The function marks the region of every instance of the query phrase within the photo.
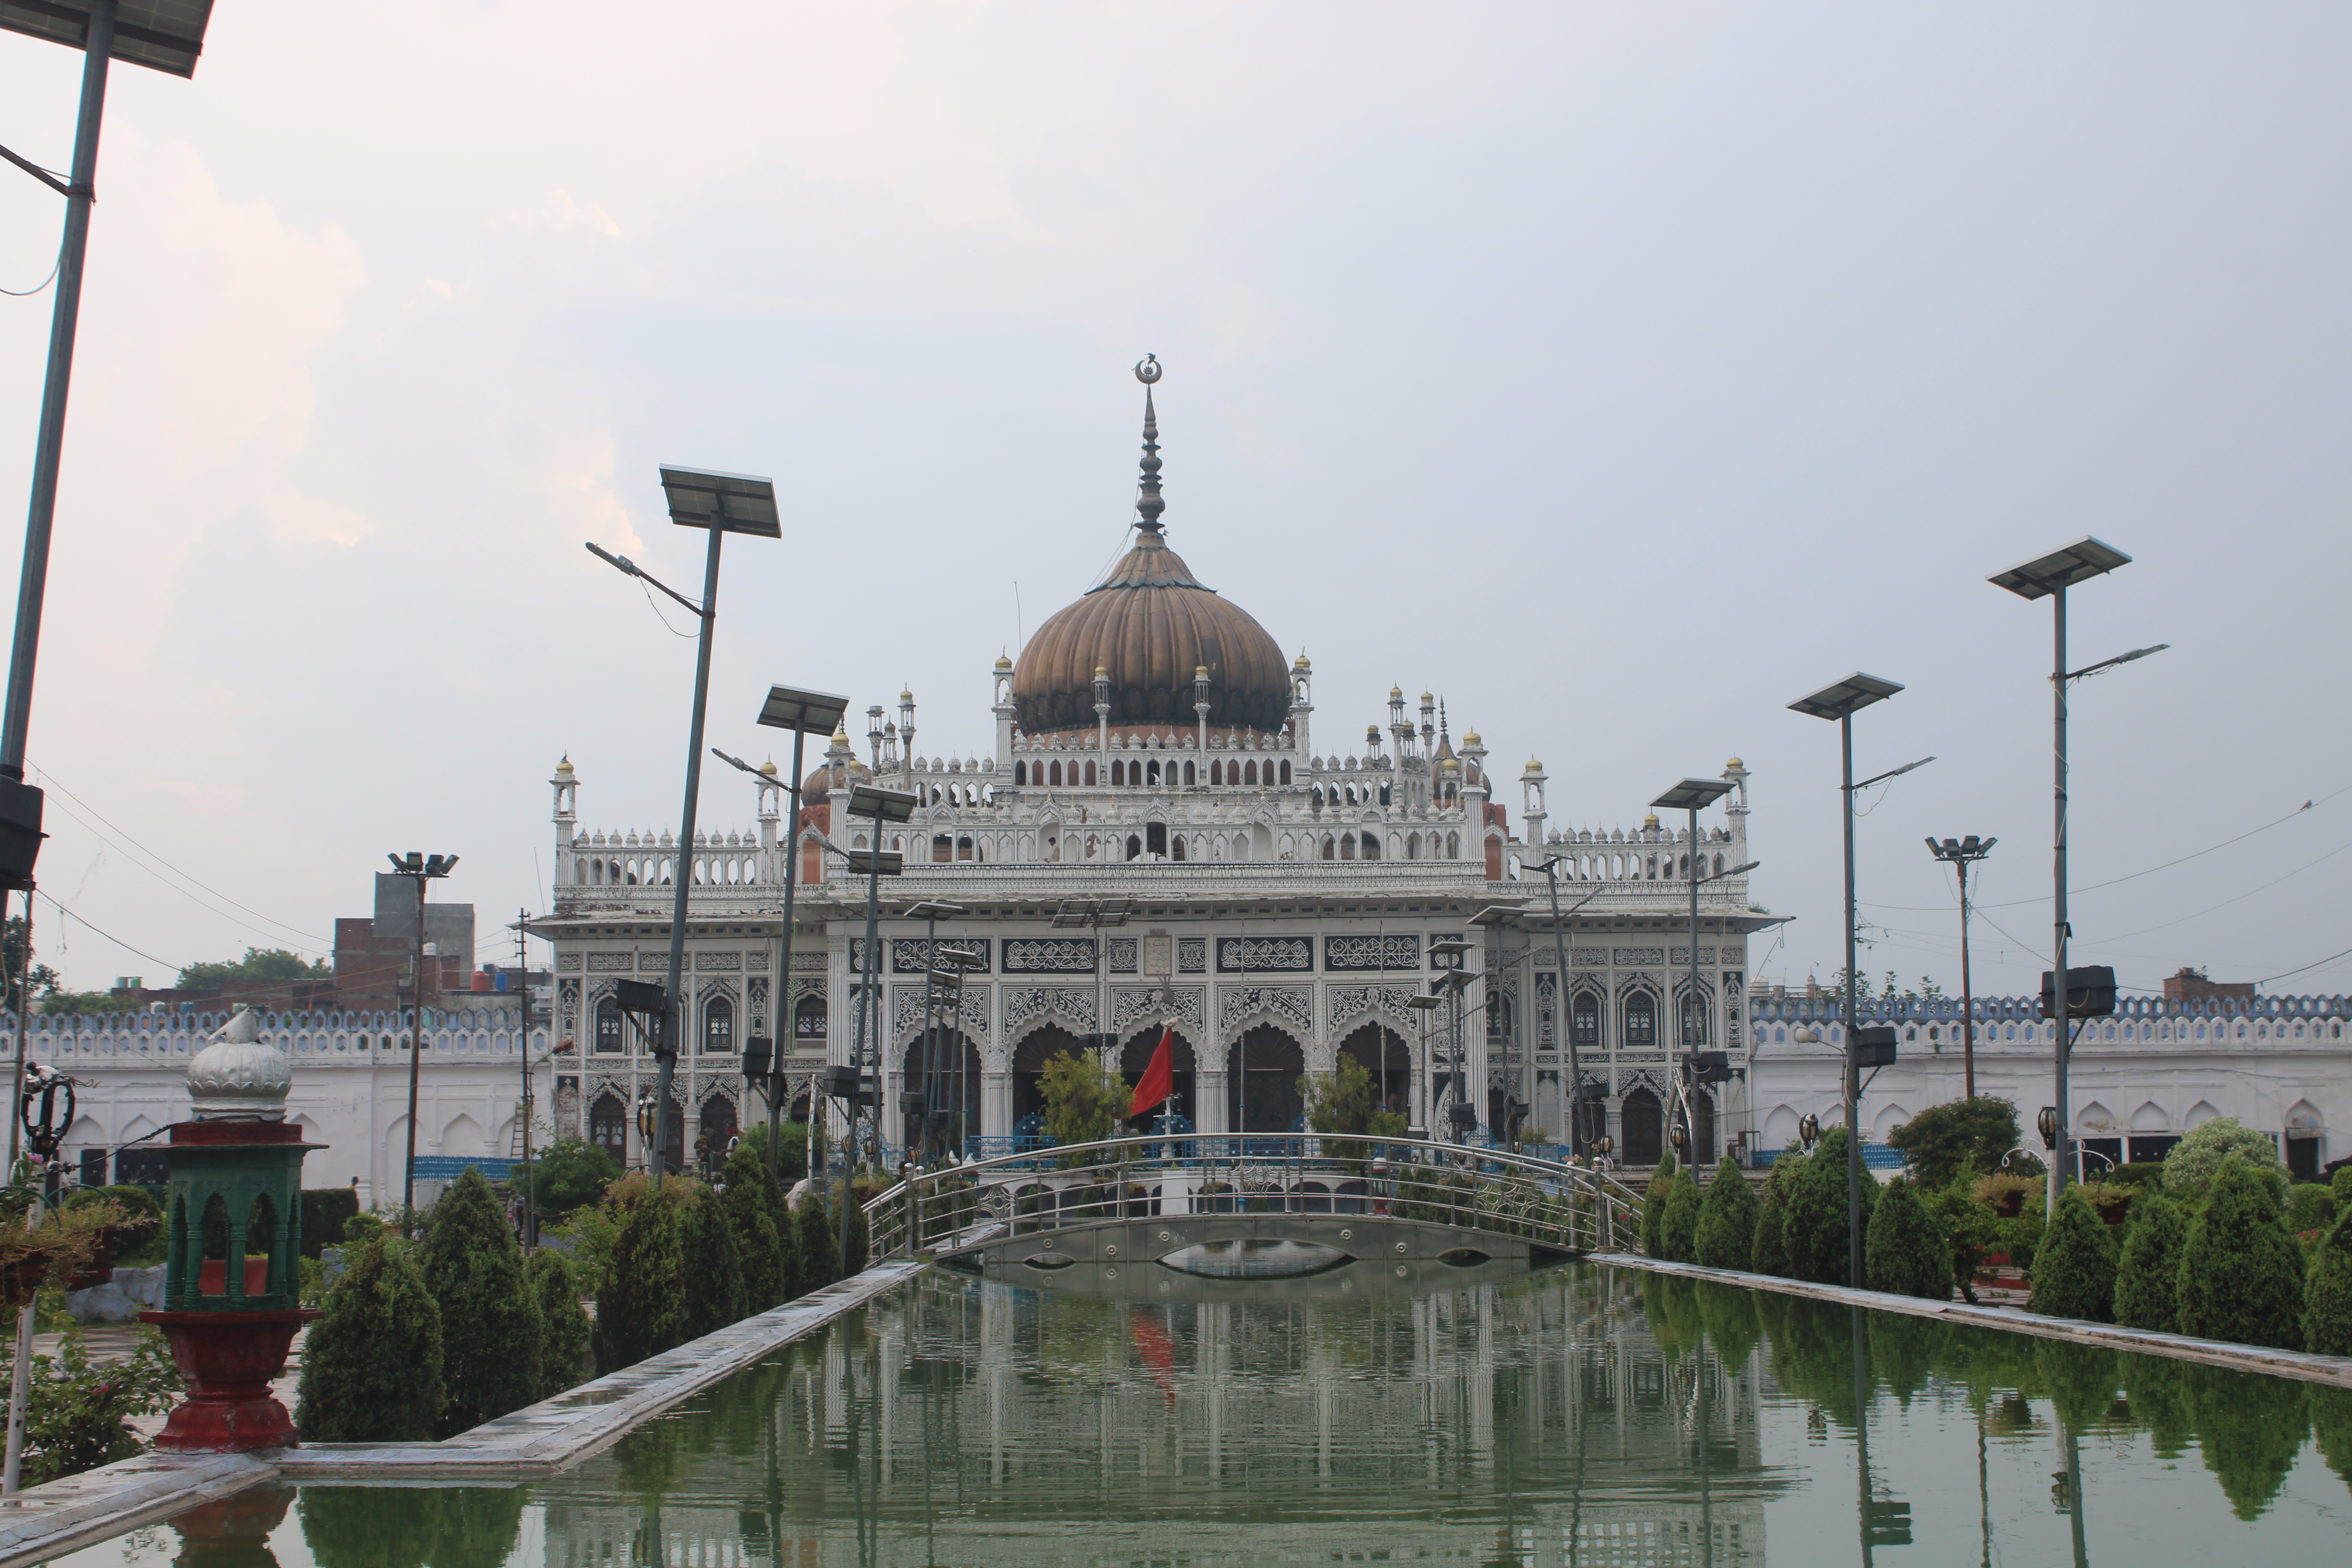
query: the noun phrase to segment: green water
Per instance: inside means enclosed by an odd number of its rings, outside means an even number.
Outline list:
[[[85,1568],[152,1561],[278,1568],[736,1568],[740,1565],[1322,1563],[1412,1560],[1546,1564],[2323,1563],[2352,1559],[2352,1393],[1586,1266],[1458,1269],[1359,1264],[1290,1281],[1197,1279],[1157,1268],[1067,1269],[1021,1286],[941,1273],[718,1386],[561,1478],[519,1489],[311,1488],[245,1496],[62,1561]]]

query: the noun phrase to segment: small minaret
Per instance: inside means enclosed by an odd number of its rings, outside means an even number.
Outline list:
[[[1410,760],[1413,753],[1413,730],[1406,716],[1404,695],[1400,686],[1392,686],[1389,700],[1390,716],[1389,731],[1395,738],[1398,764]]]
[[[1420,697],[1420,734],[1424,754],[1432,758],[1435,756],[1434,700],[1431,692],[1425,691]]]
[[[869,743],[869,765],[877,778],[887,763],[883,752],[884,730],[884,710],[881,705],[870,705],[867,710],[868,724],[867,736]]]
[[[1311,700],[1311,664],[1303,647],[1293,665],[1291,717],[1293,727],[1293,749],[1303,758],[1311,755],[1309,742],[1309,725],[1313,706]]]
[[[762,865],[779,868],[772,880],[782,880],[782,863],[776,853],[780,846],[779,828],[782,813],[784,783],[772,757],[760,767],[756,810]]]
[[[1522,775],[1523,801],[1523,815],[1527,826],[1527,842],[1532,846],[1540,847],[1545,844],[1545,825],[1548,819],[1545,797],[1546,775],[1541,761],[1530,758]]]
[[[1198,729],[1198,745],[1202,757],[1200,766],[1202,771],[1198,776],[1206,784],[1207,719],[1210,709],[1210,676],[1206,666],[1196,666],[1194,679],[1195,699],[1194,706]]]
[[[559,886],[571,882],[572,862],[569,855],[577,832],[576,794],[578,785],[575,771],[566,752],[560,761],[549,782],[553,791],[552,822],[555,827],[556,868],[555,880]]]
[[[993,760],[1000,786],[1010,783],[1013,765],[1015,706],[1012,693],[1014,667],[1010,658],[1002,653],[992,667],[993,713],[996,722],[997,742]]]
[[[1733,794],[1725,801],[1728,836],[1735,844],[1744,846],[1747,833],[1746,820],[1750,809],[1746,781],[1748,774],[1740,757],[1733,756],[1727,760],[1722,776],[1735,786]],[[1747,858],[1743,852],[1732,855],[1730,861],[1735,864],[1743,862]]]
[[[915,720],[916,708],[910,689],[902,689],[899,703],[898,731],[900,746],[899,770],[902,788],[911,789],[913,770],[916,755],[914,743],[916,731]]]
[[[1107,667],[1097,665],[1094,673],[1093,682],[1095,696],[1094,709],[1097,719],[1097,747],[1102,758],[1100,775],[1103,784],[1108,784],[1108,720],[1110,710],[1110,685]]]

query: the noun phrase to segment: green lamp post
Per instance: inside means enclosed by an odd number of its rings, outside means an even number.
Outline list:
[[[296,1436],[290,1417],[269,1386],[282,1373],[295,1330],[321,1314],[299,1306],[300,1167],[308,1150],[300,1126],[284,1121],[291,1068],[286,1055],[260,1037],[257,1014],[242,1007],[190,1062],[187,1074],[193,1117],[170,1128],[165,1309],[140,1315],[163,1331],[189,1391],[155,1440],[158,1449],[184,1452],[228,1452],[290,1445]]]

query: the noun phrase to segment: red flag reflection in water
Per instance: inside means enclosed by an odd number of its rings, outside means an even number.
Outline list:
[[[1131,1310],[1131,1331],[1138,1350],[1161,1392],[1165,1406],[1172,1410],[1177,1400],[1173,1377],[1174,1352],[1172,1341],[1155,1315],[1145,1309],[1138,1308]]]

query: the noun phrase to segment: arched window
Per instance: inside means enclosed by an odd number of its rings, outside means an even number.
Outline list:
[[[1701,995],[1685,993],[1682,999],[1682,1043],[1685,1049],[1696,1049],[1705,1047],[1707,1031],[1706,999]]]
[[[952,837],[947,835],[935,835],[931,840],[932,863],[950,863],[954,857]]]
[[[1174,837],[1171,842],[1171,857],[1174,860],[1182,861],[1186,859],[1185,838],[1181,834]]]
[[[1408,835],[1405,847],[1407,860],[1419,860],[1422,846],[1420,834],[1415,832]]]
[[[1336,860],[1336,841],[1328,835],[1323,837],[1320,847],[1321,858],[1327,861]]]
[[[1110,774],[1110,783],[1114,787],[1124,785],[1126,763],[1120,760],[1116,760],[1111,763]]]
[[[1289,763],[1286,761],[1280,764],[1280,771],[1279,783],[1286,785],[1291,784],[1291,771]]]
[[[1257,765],[1254,760],[1244,764],[1244,784],[1255,785],[1257,782]]]
[[[826,1032],[826,1005],[824,995],[813,993],[803,995],[794,1009],[794,1033],[797,1039],[823,1041]]]
[[[974,841],[970,836],[958,837],[956,844],[955,858],[960,861],[969,861],[974,858]]]
[[[1026,762],[1016,761],[1014,772],[1014,783],[1016,786],[1025,785],[1026,782]]]
[[[1143,841],[1139,836],[1129,835],[1126,842],[1126,860],[1132,861],[1138,859],[1143,852]]]
[[[1656,1041],[1655,999],[1649,992],[1636,992],[1626,998],[1624,1005],[1624,1047],[1630,1050],[1647,1050],[1654,1047]]]
[[[1497,994],[1491,996],[1486,1005],[1487,1033],[1490,1045],[1499,1045],[1508,1041],[1511,1035],[1511,999],[1506,994]]]
[[[1195,783],[1195,763],[1187,760],[1183,764],[1183,782],[1186,786],[1192,786]]]
[[[724,997],[714,997],[704,1005],[704,1020],[703,1054],[722,1055],[731,1053],[735,1048],[734,1012],[731,1001]]]
[[[1213,787],[1223,784],[1222,761],[1215,761],[1211,763],[1209,773],[1209,780]]]
[[[1446,859],[1456,859],[1460,858],[1459,837],[1457,833],[1448,833],[1446,840]]]
[[[624,1020],[615,998],[607,995],[598,1003],[595,1015],[594,1050],[599,1053],[622,1053],[625,1049]]]
[[[1086,764],[1085,771],[1086,774],[1085,783],[1087,786],[1094,786],[1097,783],[1097,765],[1095,762],[1089,760]]]
[[[1572,1043],[1580,1050],[1598,1050],[1600,1042],[1600,1000],[1597,994],[1590,991],[1579,991],[1571,997],[1570,1016]]]
[[[618,1096],[607,1091],[599,1095],[591,1109],[589,1121],[589,1141],[604,1150],[618,1163],[625,1163],[627,1115],[625,1107]]]
[[[1713,857],[1713,873],[1719,878],[1724,872],[1724,857],[1720,852]]]
[[[1146,826],[1145,849],[1147,853],[1163,856],[1167,855],[1169,849],[1167,826],[1164,823],[1153,822]]]
[[[1361,858],[1366,860],[1380,860],[1381,854],[1381,839],[1377,833],[1368,832],[1363,835],[1362,853]]]
[[[1339,837],[1339,858],[1343,861],[1353,861],[1356,858],[1357,840],[1355,834],[1344,834]]]
[[[1059,786],[1062,783],[1062,768],[1059,761],[1055,761],[1050,764],[1048,781],[1051,785]]]
[[[1155,759],[1147,763],[1147,782],[1155,786],[1160,783],[1160,763]]]

